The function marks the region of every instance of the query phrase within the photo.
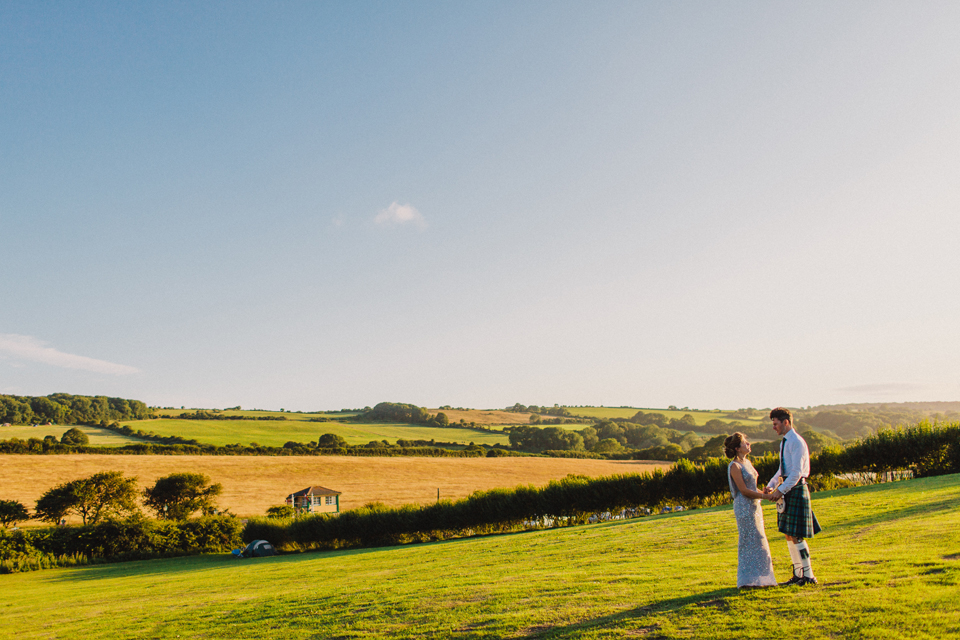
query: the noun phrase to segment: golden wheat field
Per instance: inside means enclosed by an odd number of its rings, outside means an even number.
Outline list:
[[[518,457],[493,458],[349,457],[345,456],[301,457],[151,456],[116,455],[0,455],[0,499],[18,500],[30,508],[45,491],[60,483],[88,476],[100,471],[118,471],[137,477],[141,487],[151,486],[158,477],[180,472],[202,473],[224,486],[219,505],[240,516],[263,515],[268,507],[282,504],[288,494],[312,485],[321,485],[341,492],[341,509],[346,510],[377,500],[391,506],[406,504],[426,504],[436,501],[438,488],[442,499],[460,499],[478,490],[529,484],[540,486],[569,474],[578,474],[595,477],[626,473],[636,473],[670,465],[662,462]]]
[[[529,423],[531,413],[526,413],[509,412],[501,410],[480,410],[472,409],[468,410],[446,409],[426,409],[429,413],[434,414],[441,412],[445,414],[451,423],[457,423],[461,420],[467,423],[473,422],[479,425],[524,425]]]

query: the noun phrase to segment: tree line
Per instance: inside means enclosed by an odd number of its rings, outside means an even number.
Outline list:
[[[86,396],[56,393],[48,396],[30,396],[0,395],[0,423],[7,424],[36,424],[34,423],[100,425],[115,421],[134,420],[142,420],[152,417],[152,413],[145,403],[135,400],[102,396]]]

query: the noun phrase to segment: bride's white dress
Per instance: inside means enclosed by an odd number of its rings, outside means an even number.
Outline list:
[[[732,462],[728,467],[728,478],[734,505],[734,512],[739,532],[737,586],[744,587],[777,586],[777,581],[774,575],[769,545],[765,535],[761,500],[748,498],[741,493],[730,475],[735,469]],[[747,489],[757,490],[757,472],[748,459],[741,466],[743,480]]]

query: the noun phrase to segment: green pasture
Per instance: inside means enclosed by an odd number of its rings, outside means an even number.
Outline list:
[[[46,435],[53,435],[59,440],[65,432],[72,428],[76,427],[88,435],[91,446],[120,446],[137,443],[143,443],[142,439],[127,436],[105,429],[83,425],[40,425],[35,427],[30,425],[16,425],[7,427],[0,426],[0,439],[5,440],[16,437],[25,440],[29,438],[43,439]]]
[[[365,444],[386,439],[392,444],[398,439],[423,440],[445,442],[488,444],[508,444],[507,435],[478,429],[450,428],[431,428],[418,425],[375,423],[308,422],[299,420],[186,420],[161,418],[156,420],[123,422],[135,430],[151,431],[160,436],[178,436],[214,445],[241,444],[247,445],[254,442],[264,446],[281,446],[290,441],[307,443],[318,439],[321,434],[330,433],[342,436],[351,445]]]
[[[960,476],[955,475],[814,494],[814,507],[826,530],[809,543],[820,586],[738,591],[735,587],[737,534],[731,506],[602,524],[389,548],[315,553],[251,560],[234,560],[225,555],[145,561],[0,576],[0,584],[10,596],[0,606],[6,637],[17,638],[354,638],[695,638],[740,639],[799,638],[939,639],[960,636]],[[777,573],[783,579],[789,576],[787,546],[775,531],[773,506],[764,506],[765,518]]]
[[[225,416],[241,416],[257,418],[261,416],[284,417],[291,420],[306,420],[310,418],[325,417],[333,419],[355,416],[358,413],[350,412],[331,412],[327,413],[323,412],[309,413],[305,412],[257,410],[224,410],[216,412]],[[158,409],[154,413],[160,417],[166,417],[175,418],[184,413],[192,413],[199,409]],[[215,410],[207,409],[200,409],[199,410],[212,412]]]
[[[757,424],[765,421],[758,419],[728,418],[728,411],[673,410],[667,409],[619,407],[566,407],[573,416],[602,419],[624,419],[631,418],[639,411],[646,413],[660,413],[671,419],[678,419],[689,413],[695,420],[697,425],[703,425],[714,418],[726,422],[738,421],[744,424]]]

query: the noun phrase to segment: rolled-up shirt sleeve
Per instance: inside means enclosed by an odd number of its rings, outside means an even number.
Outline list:
[[[778,483],[782,472],[782,459],[775,474],[767,484],[767,488],[773,489],[777,488]]]
[[[809,477],[809,456],[807,446],[801,437],[794,431],[789,434],[784,445],[783,456],[786,460],[786,467],[790,473],[784,480],[778,488],[781,494],[785,494],[795,487],[801,478]],[[781,459],[780,468],[782,469],[785,461]]]

